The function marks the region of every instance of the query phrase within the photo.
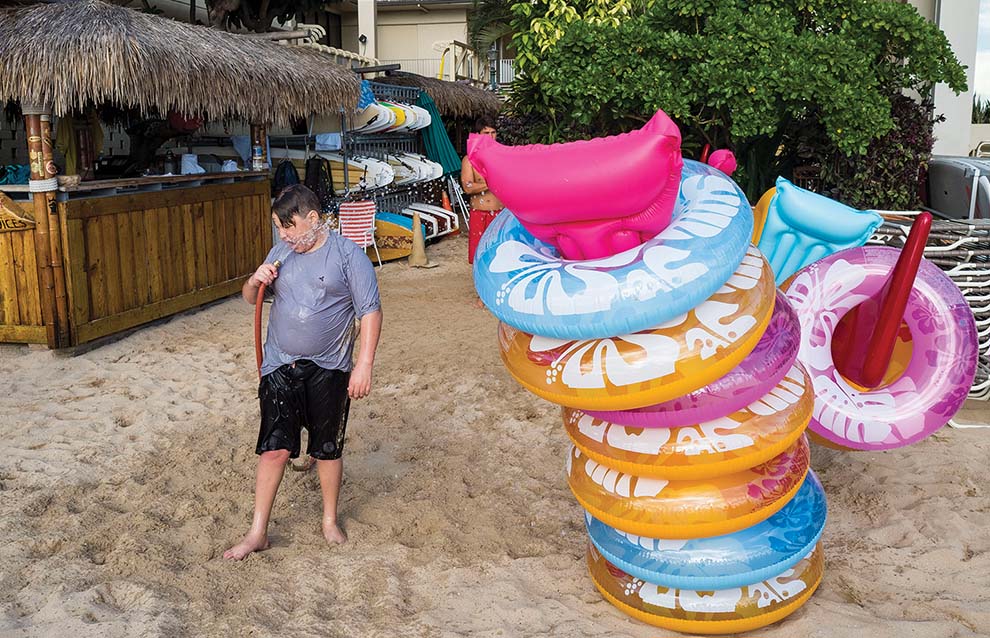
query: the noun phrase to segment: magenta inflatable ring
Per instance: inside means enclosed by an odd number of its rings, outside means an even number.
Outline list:
[[[615,411],[583,411],[590,416],[616,424],[637,427],[662,427],[673,428],[702,423],[727,416],[745,408],[770,393],[785,376],[798,356],[800,325],[796,314],[785,296],[778,291],[774,310],[769,325],[753,351],[732,371],[710,384],[683,396],[655,405],[631,410]]]
[[[815,406],[809,428],[818,435],[843,447],[861,450],[883,450],[905,446],[925,438],[949,421],[965,400],[974,379],[977,360],[977,333],[972,311],[957,286],[935,265],[922,259],[903,319],[912,333],[913,353],[902,375],[887,385],[864,391],[853,386],[836,371],[831,352],[833,332],[844,315],[861,302],[881,292],[901,252],[887,246],[868,246],[840,251],[799,271],[784,290],[801,323],[801,344],[798,356],[811,377],[815,393]]]

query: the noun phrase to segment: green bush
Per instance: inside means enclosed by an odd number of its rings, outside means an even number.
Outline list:
[[[990,99],[982,98],[978,95],[974,95],[973,102],[973,107],[972,124],[990,124]]]
[[[898,95],[891,98],[894,126],[892,130],[871,142],[865,155],[851,156],[838,152],[825,141],[819,148],[817,160],[821,167],[820,176],[825,194],[856,208],[888,210],[915,210],[921,205],[919,187],[930,157],[934,142],[932,108],[930,104],[919,103],[909,97]]]
[[[896,127],[891,98],[909,88],[926,96],[941,81],[958,93],[966,88],[964,70],[953,54],[943,33],[909,5],[881,0],[667,0],[623,3],[626,12],[603,19],[601,1],[534,0],[515,4],[517,63],[523,74],[514,86],[510,106],[517,115],[532,117],[538,123],[532,131],[533,141],[556,142],[627,131],[642,124],[660,107],[680,125],[687,155],[706,145],[734,150],[741,166],[736,178],[754,201],[780,175],[787,176],[825,143],[832,152],[851,158],[861,157],[873,142]]]

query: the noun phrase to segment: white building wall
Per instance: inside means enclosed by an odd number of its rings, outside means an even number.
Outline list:
[[[930,21],[934,21],[935,17],[935,8],[936,0],[909,0],[908,3],[914,6],[923,17]]]
[[[423,60],[438,65],[441,51],[436,48],[437,43],[454,40],[467,42],[467,9],[435,9],[425,12],[416,9],[406,10],[383,10],[379,8],[377,19],[377,59],[384,61],[402,60],[404,70],[423,72],[413,66],[413,60]],[[361,53],[358,39],[357,14],[351,13],[342,15],[342,48]]]
[[[968,90],[956,96],[944,83],[935,87],[935,109],[944,116],[946,121],[936,124],[934,133],[936,138],[933,153],[941,155],[966,155],[972,150],[970,145],[973,95],[977,46],[977,37],[979,29],[979,0],[941,0],[934,3],[935,21],[946,35],[958,59],[967,67],[966,72]]]

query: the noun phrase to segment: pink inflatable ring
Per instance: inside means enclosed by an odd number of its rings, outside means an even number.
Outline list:
[[[797,317],[786,297],[778,291],[770,323],[754,349],[741,363],[724,376],[697,390],[657,405],[625,411],[585,411],[589,416],[620,425],[648,428],[655,427],[673,428],[701,423],[728,416],[742,409],[770,393],[785,376],[794,363],[798,353],[800,329]]]
[[[977,335],[973,314],[959,289],[940,269],[922,259],[903,319],[912,333],[913,353],[902,375],[886,386],[865,390],[853,386],[836,371],[831,352],[833,332],[845,313],[883,289],[901,251],[880,245],[843,250],[806,267],[785,284],[785,292],[799,318],[802,335],[798,357],[810,374],[816,395],[810,431],[839,446],[860,450],[882,450],[900,447],[921,440],[945,424],[963,404],[974,379],[977,359]]]

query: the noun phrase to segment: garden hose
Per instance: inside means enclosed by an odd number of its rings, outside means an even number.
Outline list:
[[[259,378],[261,377],[261,371],[263,360],[263,349],[261,333],[262,315],[264,297],[267,287],[263,282],[259,287],[255,303],[255,315],[254,330],[256,357],[257,366]],[[280,261],[276,260],[273,264],[277,271],[282,265]]]

